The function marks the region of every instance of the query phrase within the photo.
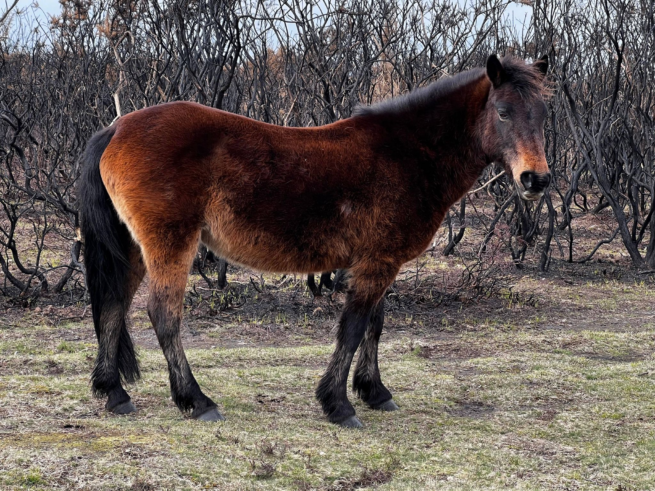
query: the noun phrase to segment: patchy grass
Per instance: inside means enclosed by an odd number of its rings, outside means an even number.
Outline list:
[[[364,430],[345,430],[326,423],[312,394],[331,353],[333,330],[341,299],[312,301],[295,282],[274,293],[234,290],[239,308],[218,309],[229,293],[214,296],[207,315],[191,300],[182,336],[200,386],[217,401],[227,421],[216,425],[197,422],[180,415],[170,400],[165,362],[138,298],[132,321],[144,378],[129,390],[139,410],[135,416],[119,417],[104,412],[102,401],[91,398],[88,380],[95,353],[94,331],[82,305],[74,309],[8,310],[0,316],[0,489],[318,489],[327,490],[378,489],[655,489],[652,460],[655,450],[655,327],[651,306],[654,294],[645,282],[558,274],[517,280],[511,292],[478,303],[439,305],[428,295],[430,284],[411,292],[401,283],[390,302],[380,356],[382,376],[402,410],[379,414],[355,402]],[[413,295],[421,300],[403,305],[402,299]],[[279,278],[266,277],[273,286]]]

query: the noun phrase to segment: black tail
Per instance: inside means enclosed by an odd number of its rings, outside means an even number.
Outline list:
[[[102,155],[114,135],[115,126],[111,126],[95,134],[90,140],[82,157],[83,166],[78,189],[79,214],[84,247],[84,259],[87,287],[90,295],[94,325],[99,344],[98,360],[92,376],[93,390],[99,396],[114,390],[116,383],[120,384],[119,372],[125,382],[132,382],[141,377],[132,341],[124,319],[130,300],[126,298],[127,285],[130,270],[129,255],[133,243],[127,227],[121,223],[101,178],[99,165]],[[111,352],[113,347],[118,347],[115,355]]]

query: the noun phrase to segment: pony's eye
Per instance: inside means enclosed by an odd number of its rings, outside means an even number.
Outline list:
[[[499,119],[502,121],[507,121],[509,118],[509,116],[507,112],[500,110],[498,112]]]

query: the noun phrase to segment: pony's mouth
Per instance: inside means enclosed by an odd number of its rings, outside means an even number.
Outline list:
[[[521,198],[527,201],[537,201],[543,196],[544,192],[540,192],[524,191],[519,190],[519,194]]]
[[[536,201],[540,199],[544,194],[544,190],[539,191],[527,190],[525,188],[522,184],[515,181],[515,187],[518,194],[523,200],[528,201]]]

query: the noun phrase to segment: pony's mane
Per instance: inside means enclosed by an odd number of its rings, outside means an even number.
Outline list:
[[[416,89],[408,93],[367,106],[363,105],[357,106],[353,112],[353,116],[378,116],[391,115],[420,110],[434,105],[440,99],[448,96],[471,82],[484,76],[487,71],[483,68],[476,68],[451,76],[444,77],[424,87]],[[511,83],[523,98],[528,98],[540,95],[543,96],[547,95],[547,89],[543,81],[543,76],[535,66],[526,64],[524,60],[507,55],[500,60],[507,75],[507,83]]]

